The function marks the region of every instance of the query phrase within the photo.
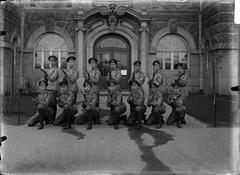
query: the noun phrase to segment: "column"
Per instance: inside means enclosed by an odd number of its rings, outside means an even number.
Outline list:
[[[200,80],[199,79],[200,83],[200,87],[199,92],[202,93],[203,93],[203,77],[204,71],[203,73],[204,66],[203,68],[203,63],[204,59],[203,61],[202,48],[202,14],[199,14],[199,49],[200,65],[200,78],[199,76]]]
[[[147,58],[147,35],[148,27],[147,22],[143,22],[142,21],[140,30],[141,34],[141,56],[142,70],[146,75],[147,73],[147,60],[146,62]]]
[[[24,52],[23,54],[24,50],[24,24],[25,20],[24,22],[25,16],[24,12],[22,9],[21,16],[22,14],[21,19],[21,47],[20,62],[19,60],[20,64],[19,70],[20,86],[18,86],[22,89],[24,85],[23,84],[24,79],[23,76],[23,56]]]
[[[77,47],[76,51],[78,66],[79,75],[78,86],[81,87],[84,81],[84,71],[85,73],[84,64],[84,33],[85,29],[83,23],[83,21],[82,20],[78,20],[77,23],[76,31],[77,33]]]
[[[142,64],[141,68],[144,73],[146,77],[145,82],[143,86],[143,88],[146,96],[148,93],[148,89],[147,84],[148,80],[147,63],[147,36],[148,26],[147,22],[143,22],[142,21],[140,30],[141,34],[141,47],[140,45],[141,52],[140,50],[141,56],[141,62]]]

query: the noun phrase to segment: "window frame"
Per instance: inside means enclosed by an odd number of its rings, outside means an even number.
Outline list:
[[[187,64],[187,69],[185,70],[189,70],[189,58],[190,54],[189,49],[185,50],[172,50],[172,48],[169,49],[171,50],[157,50],[156,54],[157,58],[157,60],[159,60],[162,64],[162,69],[165,70],[175,70],[174,67],[174,53],[178,53],[178,63],[182,63],[182,60],[180,56],[180,53],[184,53],[184,51],[187,55],[187,61],[186,66]],[[169,34],[165,35],[159,39],[158,44],[159,44],[161,40],[165,37],[170,37],[168,36],[173,37],[180,37],[183,43],[184,45],[185,43],[186,48],[189,48],[189,46],[186,40],[181,35],[175,34]],[[168,53],[170,56],[171,64],[170,69],[166,69],[166,58],[163,58],[163,53]],[[157,46],[158,48],[158,45]]]
[[[65,50],[64,48],[63,50],[59,49],[37,49],[36,46],[40,40],[48,35],[52,34],[55,35],[56,35],[62,38],[65,42],[67,44],[65,40],[61,35],[53,33],[46,33],[44,34],[39,38],[36,41],[34,45],[33,58],[33,69],[36,70],[41,68],[42,69],[48,69],[50,68],[45,68],[44,64],[45,62],[45,54],[43,53],[48,52],[49,52],[49,55],[51,55],[55,52],[57,52],[58,63],[58,67],[61,68],[66,69],[66,67],[62,67],[62,61],[61,59],[64,52],[66,52],[66,56],[65,61],[66,61],[68,54],[68,48]],[[40,68],[36,68],[36,53],[42,53],[40,54],[41,56],[41,63]]]

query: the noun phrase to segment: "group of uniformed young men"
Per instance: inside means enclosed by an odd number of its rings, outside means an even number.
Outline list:
[[[178,70],[178,74],[174,76],[173,80],[167,88],[166,83],[160,68],[161,64],[157,59],[153,63],[153,73],[148,82],[149,88],[149,94],[146,107],[145,103],[145,95],[143,87],[145,80],[145,76],[141,69],[141,61],[134,61],[134,70],[128,82],[131,87],[130,94],[127,101],[130,107],[130,116],[121,115],[126,112],[126,105],[123,101],[120,88],[121,72],[117,66],[117,60],[113,59],[109,61],[111,70],[107,75],[105,84],[108,86],[108,95],[106,104],[110,109],[110,114],[106,124],[113,125],[115,130],[117,130],[119,122],[122,121],[127,125],[133,125],[137,122],[137,128],[141,130],[142,122],[147,125],[151,125],[156,124],[156,128],[161,128],[164,123],[163,116],[162,116],[166,111],[166,107],[163,102],[163,93],[165,93],[167,89],[167,102],[172,108],[172,112],[165,123],[172,126],[176,121],[177,127],[181,128],[182,124],[186,124],[185,116],[188,79],[184,69],[184,65],[180,62],[174,66]],[[83,84],[84,90],[80,90],[84,98],[82,105],[82,109],[83,113],[79,116],[75,116],[78,112],[77,103],[76,105],[78,90],[77,80],[79,77],[79,72],[74,67],[76,59],[73,55],[66,60],[69,66],[66,72],[63,70],[57,67],[57,56],[49,56],[50,68],[49,73],[45,72],[44,79],[39,81],[39,85],[41,91],[37,98],[33,99],[36,103],[37,111],[27,122],[28,126],[33,126],[40,122],[39,129],[43,129],[45,124],[63,125],[64,129],[69,129],[73,123],[79,124],[88,123],[87,128],[88,130],[92,129],[92,125],[95,123],[100,124],[99,95],[100,90],[99,83],[101,74],[98,68],[98,60],[95,58],[90,58],[88,62],[91,68],[87,73],[85,81]],[[146,113],[147,106],[152,108],[151,114],[146,118],[145,111]],[[62,113],[56,118],[57,109],[57,105],[62,109]],[[60,74],[64,72],[64,78],[60,79]]]

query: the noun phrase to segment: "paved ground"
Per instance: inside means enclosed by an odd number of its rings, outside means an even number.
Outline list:
[[[61,127],[47,126],[44,130],[38,131],[36,127],[30,128],[23,124],[25,117],[22,118],[20,126],[17,124],[16,115],[13,115],[4,120],[2,127],[2,134],[8,136],[8,140],[3,143],[3,149],[2,153],[3,163],[3,172],[11,174],[92,174],[102,175],[111,174],[108,172],[115,172],[118,174],[134,173],[141,174],[148,172],[159,174],[192,174],[217,173],[225,174],[232,171],[234,163],[232,158],[236,158],[236,153],[233,147],[239,145],[232,136],[238,128],[212,128],[188,115],[186,116],[187,124],[181,129],[176,128],[176,126],[168,126],[164,125],[162,129],[157,130],[153,126],[147,127],[145,126],[143,130],[139,131],[132,127],[121,125],[119,130],[115,131],[112,126],[103,125],[95,125],[92,131],[86,130],[86,125],[74,125],[72,129],[65,131]],[[168,105],[164,119],[168,116],[171,110]],[[104,110],[102,121],[105,121],[107,112]],[[100,105],[104,109],[104,102]],[[148,110],[147,115],[151,112]]]

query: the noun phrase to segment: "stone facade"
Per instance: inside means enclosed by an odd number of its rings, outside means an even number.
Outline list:
[[[30,78],[34,88],[36,91],[36,83],[42,75],[40,71],[33,68],[33,51],[36,43],[45,33],[54,33],[59,35],[64,38],[68,46],[68,55],[75,55],[79,58],[77,67],[80,71],[80,77],[79,84],[81,84],[84,78],[84,73],[87,68],[87,58],[94,56],[94,43],[102,36],[113,33],[120,35],[127,39],[131,48],[131,64],[136,60],[140,60],[144,63],[143,68],[148,78],[152,73],[152,61],[156,59],[157,55],[156,48],[158,41],[164,36],[168,34],[175,34],[183,37],[188,44],[189,60],[189,67],[188,72],[190,79],[190,92],[197,92],[200,90],[207,94],[212,93],[212,55],[216,56],[216,81],[217,93],[226,94],[230,92],[229,87],[236,82],[230,81],[234,76],[236,70],[230,71],[229,66],[235,64],[238,55],[236,49],[239,45],[239,27],[233,23],[234,4],[232,0],[221,3],[217,1],[208,2],[204,0],[202,4],[197,1],[190,0],[186,2],[167,2],[154,0],[141,2],[134,0],[130,0],[121,2],[114,7],[107,5],[100,0],[91,2],[79,3],[68,0],[64,0],[59,3],[52,1],[49,2],[32,0],[28,0],[23,2],[22,9],[18,3],[5,3],[3,12],[7,18],[4,18],[4,26],[10,32],[1,43],[8,43],[11,51],[13,44],[10,40],[15,31],[18,40],[21,41],[21,31],[24,37],[22,41],[24,46],[23,51],[22,70],[23,80],[19,80],[18,71],[14,75],[16,80],[15,84],[25,84],[20,82]],[[124,5],[122,9],[118,12],[114,12],[117,16],[117,24],[108,20],[108,15],[103,16],[107,10],[116,9],[122,5]],[[172,70],[162,70],[169,83],[176,72]],[[10,51],[6,50],[4,59],[6,63],[10,60]],[[5,89],[8,89],[11,80],[5,77],[6,84]],[[102,12],[100,6],[105,6]],[[207,50],[206,43],[210,43]],[[18,46],[18,51],[21,51],[19,44]],[[21,86],[14,86],[15,89]],[[21,20],[23,23],[21,27]]]
[[[18,90],[20,84],[19,69],[20,64],[20,60],[21,32],[21,11],[18,6],[12,3],[5,2],[2,6],[1,4],[0,14],[2,18],[0,20],[1,27],[1,31],[6,31],[6,35],[4,36],[0,36],[0,46],[2,54],[1,55],[1,73],[0,75],[2,79],[1,80],[1,84],[3,84],[4,89],[1,88],[1,94],[3,94],[7,96],[14,93]]]
[[[238,77],[237,79],[238,71],[238,57],[240,29],[239,25],[234,24],[234,5],[233,1],[224,1],[221,3],[209,3],[204,5],[203,16],[203,35],[205,43],[205,49],[210,51],[208,55],[205,54],[205,61],[208,61],[208,68],[204,67],[204,84],[206,85],[204,89],[207,92],[212,93],[212,84],[213,64],[215,64],[216,80],[216,85],[217,93],[222,94],[228,94],[230,87],[238,83]],[[206,40],[208,44],[206,45]]]

